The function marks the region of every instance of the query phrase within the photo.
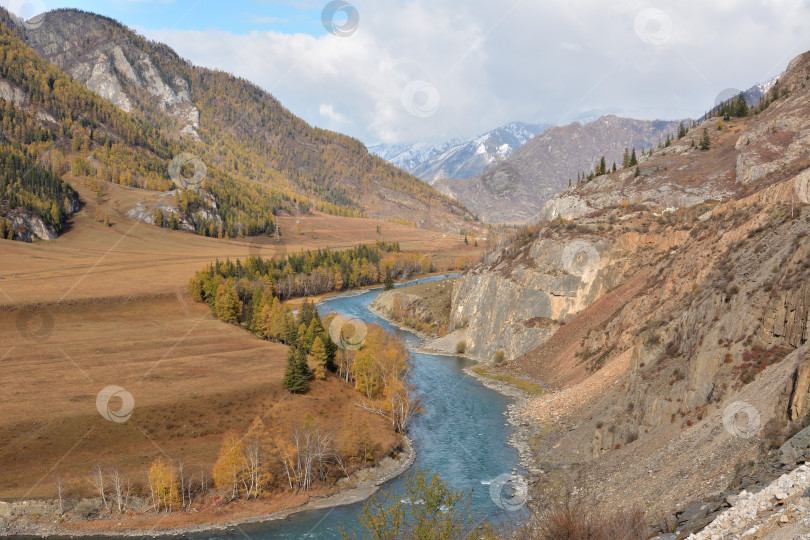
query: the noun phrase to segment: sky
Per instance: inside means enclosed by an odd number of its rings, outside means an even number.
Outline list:
[[[0,0],[0,4],[24,16],[62,7],[73,7],[113,17],[146,37],[166,43],[194,64],[223,70],[253,81],[277,97],[287,108],[313,125],[353,135],[366,143],[399,144],[469,138],[509,122],[563,124],[607,113],[646,119],[679,119],[699,116],[714,104],[716,97],[728,88],[744,89],[780,74],[794,56],[810,49],[810,0],[672,0],[668,1],[604,0],[259,0]]]

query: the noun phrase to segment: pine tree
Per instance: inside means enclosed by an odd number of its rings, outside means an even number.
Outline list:
[[[311,353],[314,365],[314,375],[316,379],[321,380],[325,379],[326,375],[326,365],[327,355],[325,346],[320,336],[317,336],[314,341],[312,346]]]
[[[710,148],[710,140],[707,128],[704,128],[703,131],[699,146],[700,150],[709,150]]]
[[[225,285],[221,285],[216,298],[216,312],[218,317],[225,322],[232,324],[239,324],[242,308],[242,303],[239,299],[235,291],[231,286]]]
[[[285,313],[285,343],[288,345],[293,346],[297,344],[298,340],[298,329],[295,323],[294,317],[289,313]]]
[[[605,157],[606,156],[602,155],[599,166],[599,175],[603,175],[606,174],[607,170]]]
[[[687,132],[687,130],[683,122],[680,122],[678,132],[678,139],[681,139],[686,136]]]
[[[322,336],[320,336],[324,343],[326,358],[325,365],[326,369],[333,372],[337,371],[337,366],[335,363],[335,358],[337,354],[338,348],[337,344],[335,344],[331,337],[327,332]]]
[[[616,172],[617,170],[617,166],[615,161],[614,160],[612,167],[612,172]]]
[[[288,351],[287,362],[282,382],[282,386],[289,391],[293,393],[304,393],[308,390],[311,373],[306,362],[306,355],[299,347],[291,347]]]
[[[306,299],[305,299],[300,308],[298,314],[298,318],[295,323],[298,325],[304,324],[307,328],[313,318],[318,316],[317,311],[313,303]]]
[[[159,209],[155,209],[153,213],[154,224],[157,226],[162,228],[164,225],[164,217],[163,212]]]
[[[322,326],[319,319],[313,317],[304,335],[301,345],[304,348],[305,352],[310,352],[315,340],[318,336],[323,335],[325,331]]]
[[[264,293],[263,289],[261,286],[254,289],[248,306],[247,313],[248,329],[252,332],[266,338],[267,336],[264,330],[264,322],[269,315],[271,306],[263,303]]]
[[[638,163],[635,147],[634,149],[633,147],[629,163],[630,166],[636,166]]]
[[[641,173],[640,169],[637,165],[634,173],[634,177],[638,177]]]
[[[734,104],[732,114],[736,117],[747,117],[749,110],[743,93],[741,92],[738,97]]]
[[[386,275],[384,282],[384,290],[390,290],[394,289],[394,281],[392,277],[390,272],[389,271]],[[465,235],[465,239],[466,241],[466,237]]]
[[[630,166],[630,156],[628,148],[625,148],[622,160],[622,168],[626,168]]]

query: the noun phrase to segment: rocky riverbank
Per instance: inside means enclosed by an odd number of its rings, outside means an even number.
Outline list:
[[[440,320],[448,315],[449,310],[441,309],[452,290],[452,279],[405,287],[383,292],[369,305],[368,309],[393,325],[416,334],[421,340],[419,351],[431,354],[465,356],[457,351],[458,343],[463,342],[466,332],[463,328],[439,337],[434,332],[422,331],[412,326],[413,320],[406,322],[394,319],[392,313],[397,296],[416,316],[429,317],[431,321]],[[523,411],[528,403],[536,397],[506,382],[493,379],[476,372],[472,366],[463,371],[485,386],[507,396],[514,401],[508,405],[506,414],[508,423],[513,426],[514,432],[508,443],[518,451],[520,466],[526,469],[534,479],[544,472],[537,466],[531,446],[531,441],[547,429],[544,425],[528,423],[523,416]]]
[[[70,513],[84,501],[89,505],[101,504],[100,499],[83,499],[79,501],[64,501],[66,519],[60,520],[59,503],[55,500],[26,500],[11,502],[0,502],[0,536],[51,536],[66,537],[103,536],[138,537],[175,536],[231,531],[243,525],[255,525],[285,518],[298,512],[346,505],[365,500],[376,492],[383,484],[407,471],[413,463],[416,457],[411,440],[405,436],[395,455],[383,457],[375,466],[357,471],[348,477],[342,479],[335,484],[336,492],[319,496],[304,496],[305,502],[270,512],[273,502],[266,501],[236,502],[225,505],[215,505],[199,511],[172,514],[172,519],[167,519],[168,514],[163,515],[151,514],[145,511],[101,519],[84,520]],[[179,520],[183,523],[174,525]],[[230,518],[234,514],[239,517]]]

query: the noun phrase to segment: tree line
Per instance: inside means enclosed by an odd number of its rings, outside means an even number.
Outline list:
[[[243,261],[218,260],[195,274],[189,282],[189,290],[193,299],[207,302],[216,316],[223,319],[217,307],[219,298],[226,298],[229,303],[224,320],[253,327],[254,307],[263,295],[271,295],[281,300],[384,283],[387,276],[396,279],[427,273],[433,270],[431,258],[423,254],[405,254],[400,252],[398,243],[378,242],[372,245],[362,245],[338,251],[329,249],[308,250],[278,258],[249,257]]]
[[[78,206],[78,194],[72,187],[50,171],[38,165],[25,148],[13,143],[0,144],[0,211],[5,215],[11,210],[20,207],[28,210],[39,217],[58,233],[62,230],[72,210]],[[0,235],[4,238],[13,238],[10,220],[0,218]]]

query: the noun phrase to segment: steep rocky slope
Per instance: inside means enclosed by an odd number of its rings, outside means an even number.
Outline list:
[[[798,460],[780,461],[776,448],[806,423],[810,411],[808,358],[810,251],[810,91],[810,56],[810,52],[793,60],[779,82],[782,94],[762,113],[724,122],[720,131],[715,117],[690,130],[686,137],[641,162],[639,175],[622,170],[568,190],[545,205],[543,222],[525,231],[456,282],[450,324],[465,331],[469,353],[500,371],[546,384],[552,391],[528,404],[524,410],[525,422],[555,427],[534,442],[538,467],[564,477],[577,478],[602,496],[602,504],[639,504],[663,528],[697,529],[728,503],[723,498],[751,484],[777,476]],[[705,128],[711,148],[703,152],[690,144],[701,139]],[[705,512],[685,512],[692,502],[703,504]]]
[[[407,219],[425,227],[458,230],[471,216],[465,208],[416,178],[369,154],[361,142],[334,132],[314,128],[292,114],[267,92],[230,74],[194,66],[163,44],[148,41],[112,19],[76,10],[61,9],[39,16],[35,24],[24,24],[0,9],[0,22],[14,29],[37,53],[89,89],[145,123],[203,161],[210,173],[214,167],[231,178],[241,191],[266,191],[267,205],[275,212],[295,213],[312,208],[339,215],[362,215]],[[265,231],[266,227],[241,222],[230,233]],[[233,194],[221,194],[220,199],[232,200]]]
[[[462,202],[484,221],[492,223],[519,223],[535,220],[544,203],[567,186],[570,179],[576,179],[578,174],[590,172],[604,154],[609,167],[614,161],[621,165],[624,148],[647,148],[656,144],[668,134],[673,135],[678,131],[678,122],[632,120],[613,116],[604,116],[584,125],[577,123],[547,129],[508,157],[480,175],[461,180],[442,179],[435,182],[436,188]]]

